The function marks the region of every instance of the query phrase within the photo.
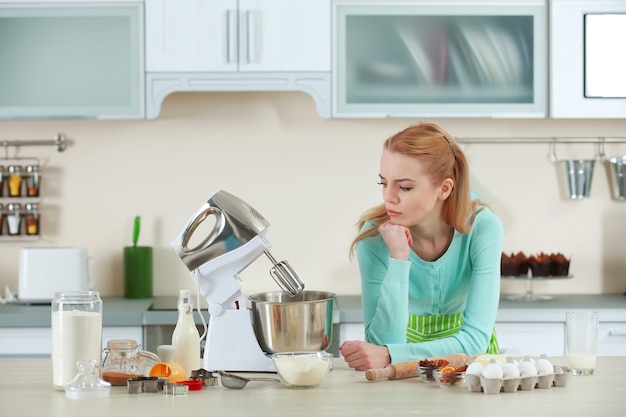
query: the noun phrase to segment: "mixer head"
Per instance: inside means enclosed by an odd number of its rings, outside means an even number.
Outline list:
[[[201,275],[206,275],[219,269],[224,273],[231,275],[237,274],[264,252],[273,264],[270,274],[282,289],[292,295],[296,295],[304,289],[304,285],[296,273],[286,261],[276,261],[269,252],[269,243],[264,239],[264,235],[270,223],[252,207],[240,199],[229,193],[220,190],[213,193],[205,204],[192,216],[183,230],[171,244],[175,251],[191,272],[202,268]],[[189,247],[191,238],[200,225],[211,216],[215,217],[214,227],[200,243],[193,247]],[[207,296],[210,290],[208,282],[200,283],[202,293]]]
[[[191,218],[181,233],[172,243],[173,249],[191,272],[206,263],[226,253],[241,247],[257,236],[263,235],[269,226],[269,222],[252,207],[237,197],[223,190],[218,190],[211,195],[207,201]],[[190,240],[197,228],[211,216],[215,217],[214,227],[200,243],[193,247],[189,247]]]

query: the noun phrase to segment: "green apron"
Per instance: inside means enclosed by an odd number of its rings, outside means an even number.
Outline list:
[[[417,343],[447,337],[456,334],[463,323],[462,316],[462,312],[450,315],[434,316],[420,316],[409,314],[409,318],[407,328],[407,343]],[[499,354],[499,347],[494,327],[489,343],[488,347],[485,353],[492,354]]]

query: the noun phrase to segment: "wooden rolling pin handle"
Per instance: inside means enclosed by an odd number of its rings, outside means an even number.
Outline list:
[[[395,368],[391,365],[386,366],[388,367],[376,369],[371,369],[367,370],[365,376],[368,381],[374,381],[385,378],[392,379],[395,375]]]

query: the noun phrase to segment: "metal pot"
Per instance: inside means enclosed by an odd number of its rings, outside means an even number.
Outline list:
[[[248,297],[251,303],[251,319],[256,337],[262,350],[268,354],[280,352],[313,351],[325,350],[331,345],[332,337],[334,304],[336,297],[335,293],[315,291],[303,291],[294,296],[290,296],[288,292],[278,292],[256,293]]]
[[[626,200],[626,156],[612,157],[608,161],[608,168],[613,197],[615,200],[624,201]]]

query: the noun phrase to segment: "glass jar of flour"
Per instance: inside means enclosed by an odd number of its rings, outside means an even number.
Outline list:
[[[52,344],[52,362],[53,386],[62,391],[69,382],[78,374],[77,362],[81,360],[95,360],[100,363],[102,352],[102,302],[99,291],[77,291],[73,292],[57,292],[52,302],[51,310]]]

